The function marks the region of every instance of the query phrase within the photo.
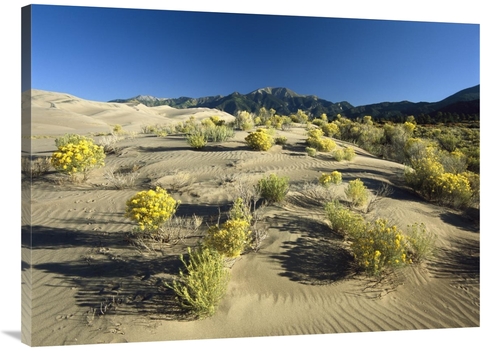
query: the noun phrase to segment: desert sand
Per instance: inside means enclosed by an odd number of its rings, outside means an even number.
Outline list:
[[[403,165],[377,158],[358,148],[352,161],[337,162],[325,155],[309,158],[304,151],[305,129],[297,127],[277,133],[288,138],[287,146],[277,145],[267,152],[252,151],[244,143],[247,132],[238,131],[231,141],[211,144],[203,151],[192,150],[182,136],[157,137],[140,133],[142,125],[176,123],[193,116],[198,120],[215,115],[230,121],[233,117],[221,111],[206,109],[179,110],[168,107],[153,107],[88,101],[66,94],[33,90],[32,101],[23,101],[23,112],[31,111],[31,136],[23,138],[23,151],[31,147],[33,157],[48,156],[56,150],[54,138],[69,133],[109,133],[115,124],[120,124],[125,132],[118,143],[118,152],[106,156],[105,167],[93,170],[86,184],[61,183],[54,171],[30,184],[23,181],[23,341],[35,346],[297,335],[455,328],[478,328],[480,323],[479,246],[479,221],[477,215],[469,215],[426,202],[406,188],[402,179]],[[232,263],[230,281],[227,292],[214,316],[203,320],[185,320],[177,310],[172,292],[162,286],[161,281],[176,275],[180,267],[179,256],[200,238],[192,237],[154,252],[139,250],[125,239],[135,224],[124,217],[125,201],[138,191],[160,184],[168,188],[179,173],[192,181],[171,195],[182,202],[177,214],[181,216],[197,215],[209,222],[232,203],[238,181],[251,183],[271,173],[290,177],[291,188],[284,203],[265,207],[263,214],[268,233],[259,250],[246,252]],[[422,223],[438,237],[436,255],[428,262],[403,268],[381,280],[355,273],[343,240],[328,227],[320,201],[307,191],[307,183],[312,189],[321,172],[342,171],[344,182],[334,190],[341,200],[347,180],[361,178],[374,196],[384,183],[391,187],[392,193],[379,197],[370,210],[362,214],[368,219],[387,218],[401,229],[413,223]],[[119,190],[113,188],[105,176],[106,169],[140,166],[136,187]],[[33,227],[29,233],[29,219]]]

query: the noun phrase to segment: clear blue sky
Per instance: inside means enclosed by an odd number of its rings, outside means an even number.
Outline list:
[[[245,94],[262,87],[287,87],[300,94],[310,94],[334,102],[347,101],[356,106],[387,101],[438,101],[460,90],[479,84],[479,24],[440,23],[268,15],[229,14],[177,11],[33,5],[32,17],[32,88],[67,93],[86,99],[100,101],[132,97],[140,94],[164,97],[227,95],[235,91]]]

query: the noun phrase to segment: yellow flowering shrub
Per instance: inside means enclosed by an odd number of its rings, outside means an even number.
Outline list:
[[[353,206],[361,206],[366,204],[368,200],[369,193],[366,187],[360,179],[356,179],[349,181],[348,186],[345,190],[345,193],[348,200],[350,200]]]
[[[323,152],[330,152],[334,150],[337,144],[331,139],[324,137],[324,132],[320,129],[313,129],[308,132],[308,136],[306,140],[306,144],[310,147],[314,148],[318,151]]]
[[[70,133],[69,134],[65,134],[64,136],[56,138],[55,141],[56,147],[58,148],[65,145],[70,144],[77,144],[81,141],[87,141],[93,143],[94,141],[93,139],[82,135]]]
[[[426,197],[430,199],[436,196],[435,191],[435,183],[438,177],[444,172],[444,168],[434,155],[430,154],[428,156],[416,159],[411,162],[411,167],[406,169],[404,174],[406,182],[415,190],[420,192]]]
[[[62,144],[58,148],[58,150],[53,153],[50,161],[52,165],[57,171],[73,176],[78,173],[82,173],[84,176],[84,180],[86,180],[90,170],[96,167],[104,166],[105,153],[103,147],[95,144],[92,140],[87,139],[83,139],[75,143]]]
[[[340,130],[337,124],[333,122],[329,122],[331,123],[327,123],[323,124],[321,128],[325,136],[332,137],[338,137],[340,134]]]
[[[218,116],[211,116],[210,119],[216,126],[221,126],[225,124],[225,120],[222,119]]]
[[[410,263],[407,257],[407,247],[404,234],[395,226],[389,226],[387,219],[378,219],[375,222],[368,224],[366,230],[353,238],[350,247],[353,253],[354,258],[356,265],[370,275],[379,275],[388,267],[394,267]]]
[[[434,200],[446,205],[457,208],[468,206],[475,195],[475,189],[471,189],[471,178],[468,172],[450,172],[446,169],[454,171],[465,168],[458,166],[465,156],[459,151],[449,153],[448,157],[443,158],[443,155],[433,151],[432,147],[428,147],[422,154],[425,155],[418,158],[411,159],[410,166],[406,169],[404,174],[406,182],[415,190],[429,200]],[[446,163],[446,167],[440,162],[439,157]]]
[[[470,186],[469,178],[464,174],[441,173],[435,180],[435,188],[434,190],[439,201],[457,208],[463,207],[469,204],[473,194],[472,190]]]
[[[245,139],[246,143],[254,150],[265,151],[269,150],[273,145],[274,140],[272,136],[263,129],[258,129],[254,132],[250,132]]]
[[[151,189],[139,192],[126,201],[126,208],[125,217],[130,219],[136,222],[141,230],[142,231],[150,233],[158,232],[161,226],[174,215],[180,203],[181,202],[174,199],[168,194],[166,190],[160,187],[156,187],[155,191]]]
[[[331,184],[339,185],[342,181],[342,176],[341,172],[337,171],[332,171],[330,174],[326,173],[322,173],[319,179],[319,183],[322,185],[326,187],[330,185]]]
[[[210,118],[206,118],[201,121],[201,125],[204,127],[211,128],[215,127],[216,125],[212,119]]]
[[[214,249],[222,255],[231,258],[239,256],[249,243],[251,236],[250,223],[244,219],[230,219],[221,226],[211,226],[208,231],[208,235],[205,237],[204,244],[206,246]]]

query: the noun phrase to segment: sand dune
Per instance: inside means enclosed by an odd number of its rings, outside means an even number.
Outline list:
[[[238,131],[234,139],[209,146],[205,151],[192,150],[181,136],[157,137],[139,134],[133,138],[123,138],[119,143],[120,152],[107,156],[105,168],[93,171],[87,185],[56,184],[54,173],[33,182],[29,201],[33,228],[31,258],[24,256],[23,269],[26,285],[32,284],[31,309],[23,312],[32,316],[31,345],[57,345],[295,335],[451,328],[477,328],[480,323],[479,254],[479,224],[459,212],[427,203],[404,187],[401,177],[404,166],[376,158],[357,148],[355,160],[336,162],[327,157],[308,158],[303,150],[305,134],[301,127],[278,133],[287,137],[290,145],[273,147],[269,152],[250,151],[244,144],[246,133]],[[182,202],[177,214],[182,216],[199,215],[208,221],[230,205],[234,195],[236,180],[245,179],[249,184],[272,172],[290,177],[292,187],[284,204],[266,207],[264,214],[269,234],[258,252],[249,251],[233,263],[228,290],[215,316],[201,321],[182,320],[170,292],[158,285],[159,280],[174,276],[180,267],[178,256],[199,238],[191,238],[155,254],[137,250],[124,239],[134,224],[123,217],[125,200],[136,192],[156,184],[171,186],[180,173],[192,180],[189,185],[171,194]],[[373,194],[383,184],[389,184],[395,192],[380,199],[366,215],[368,219],[387,218],[400,227],[420,221],[438,236],[436,257],[426,263],[405,268],[381,281],[354,274],[344,242],[328,228],[321,207],[315,199],[304,195],[304,184],[316,182],[320,172],[341,171],[345,182],[335,190],[340,199],[347,180],[361,178]],[[176,110],[166,106],[153,108],[85,101],[65,94],[33,91],[33,134],[59,135],[69,130],[83,134],[97,131],[108,132],[113,124],[121,124],[125,129],[139,131],[140,124],[182,120],[192,115],[200,119],[214,114],[230,119],[223,112],[206,109]],[[106,169],[134,166],[141,166],[135,189],[114,190],[104,176]],[[48,155],[55,150],[54,139],[32,139],[33,155]],[[30,235],[24,230],[24,240]]]
[[[119,124],[127,131],[140,131],[141,125],[153,125],[158,124],[163,125],[174,124],[194,116],[198,120],[216,115],[226,120],[231,120],[235,118],[224,112],[207,108],[194,108],[182,110],[172,108],[168,106],[150,107],[140,104],[130,104],[106,103],[86,100],[67,94],[50,92],[38,90],[32,90],[23,95],[23,109],[28,109],[24,113],[31,116],[31,136],[48,135],[58,135],[83,131],[90,133],[106,133],[111,131],[114,125]]]

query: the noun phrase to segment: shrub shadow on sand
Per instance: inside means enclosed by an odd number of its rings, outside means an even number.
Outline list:
[[[345,247],[342,238],[333,235],[330,229],[324,224],[313,220],[301,219],[283,218],[278,229],[284,231],[294,234],[300,234],[301,236],[295,240],[287,241],[283,242],[281,247],[285,250],[280,254],[270,256],[279,262],[284,271],[280,275],[288,278],[293,281],[308,285],[320,285],[331,284],[345,279],[349,277],[353,274],[353,261],[352,257]]]
[[[134,315],[141,313],[159,319],[169,319],[182,320],[188,318],[187,314],[179,308],[174,292],[165,286],[164,282],[170,282],[173,276],[177,275],[182,265],[179,255],[185,250],[182,244],[162,253],[147,253],[141,252],[127,242],[122,234],[97,233],[36,226],[31,233],[28,226],[22,229],[22,242],[25,249],[39,250],[73,248],[77,247],[86,248],[80,256],[65,261],[37,263],[33,260],[31,266],[22,260],[22,271],[32,267],[34,272],[41,271],[45,274],[55,274],[54,285],[69,287],[75,291],[74,296],[76,305],[96,316],[108,314],[119,315]]]
[[[479,240],[475,241],[476,240],[456,238],[452,240],[449,247],[442,247],[437,250],[433,258],[428,265],[429,270],[434,277],[439,278],[456,278],[458,283],[468,282],[475,283],[479,282],[480,270],[480,263]]]

